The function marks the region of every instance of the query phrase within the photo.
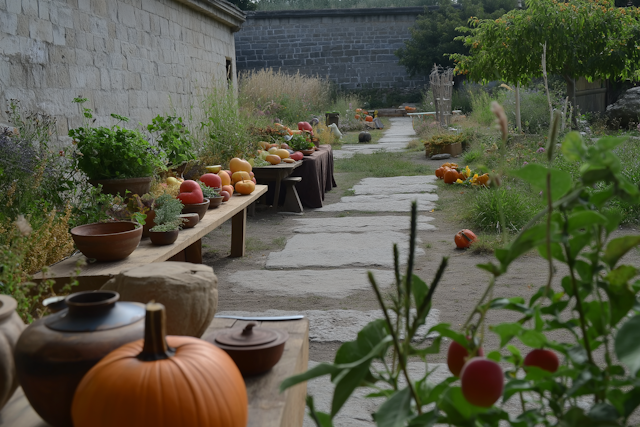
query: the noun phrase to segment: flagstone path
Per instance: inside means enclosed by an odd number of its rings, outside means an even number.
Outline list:
[[[334,150],[333,154],[335,159],[347,158],[352,157],[355,153],[368,154],[383,150],[389,152],[400,152],[404,151],[409,141],[415,137],[415,133],[412,124],[411,119],[407,117],[394,117],[390,119],[391,126],[384,133],[383,137],[379,140],[377,144],[355,144],[343,145],[340,150]]]

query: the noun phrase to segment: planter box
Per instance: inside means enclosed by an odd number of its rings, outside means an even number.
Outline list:
[[[452,157],[456,157],[462,153],[462,144],[460,142],[456,143],[437,147],[430,149],[426,149],[426,156],[429,157],[436,154],[442,154],[447,153],[451,155]]]

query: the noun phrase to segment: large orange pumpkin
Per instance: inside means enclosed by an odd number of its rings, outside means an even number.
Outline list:
[[[436,169],[435,174],[436,177],[440,179],[443,179],[444,177],[444,168],[440,167],[441,168]]]
[[[469,246],[478,238],[472,231],[467,229],[463,229],[456,234],[454,238],[454,241],[457,247],[461,249],[470,247]]]
[[[448,169],[444,174],[444,182],[447,184],[453,184],[459,177],[459,173],[454,169]]]
[[[373,121],[373,117],[369,115],[365,116],[365,121],[370,122],[371,122]]]
[[[161,303],[148,303],[145,323],[145,338],[125,345],[113,351],[106,356],[86,374],[76,390],[72,407],[73,423],[75,427],[136,427],[143,426],[166,427],[245,427],[248,419],[248,398],[243,378],[232,359],[222,350],[207,342],[193,337],[177,336],[165,337],[165,310]]]
[[[476,180],[477,185],[481,185],[488,186],[489,179],[489,175],[486,173],[477,177]]]

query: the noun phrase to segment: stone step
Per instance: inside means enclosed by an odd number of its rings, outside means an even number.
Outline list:
[[[308,234],[311,233],[356,233],[406,230],[410,230],[410,216],[401,215],[395,216],[375,216],[353,217],[329,218],[314,218],[294,219],[298,225],[292,230],[296,233]],[[417,230],[422,231],[433,230],[437,228],[430,223],[435,218],[421,215],[418,217]]]

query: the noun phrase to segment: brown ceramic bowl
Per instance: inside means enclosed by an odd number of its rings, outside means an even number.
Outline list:
[[[183,228],[192,228],[196,226],[199,222],[200,219],[198,214],[196,213],[188,213],[186,214],[181,214],[180,216],[183,220]]]
[[[168,231],[158,232],[150,231],[149,237],[153,245],[166,245],[173,244],[177,239],[179,234],[179,230]]]
[[[100,261],[115,261],[127,258],[137,247],[141,239],[143,229],[139,224],[129,221],[121,221],[119,222],[96,223],[79,226],[74,228],[70,231],[73,239],[77,247],[87,258],[91,258]]]
[[[224,197],[222,196],[218,196],[220,197],[213,197],[209,198],[210,204],[208,208],[208,209],[212,209],[217,208],[221,205],[222,202]]]
[[[182,214],[191,213],[198,213],[200,221],[203,219],[209,206],[209,199],[204,199],[203,203],[191,204],[185,204],[182,210]]]
[[[206,335],[202,339],[211,343],[226,351],[234,361],[243,376],[248,376],[260,374],[269,370],[278,363],[283,353],[286,342],[289,334],[284,330],[258,327],[252,321],[243,328],[228,328],[216,330]]]
[[[308,150],[302,150],[300,151],[304,154],[302,155],[308,156],[312,155],[315,151],[314,149],[310,149]]]

